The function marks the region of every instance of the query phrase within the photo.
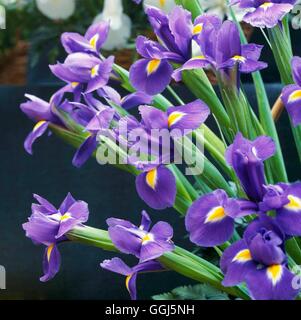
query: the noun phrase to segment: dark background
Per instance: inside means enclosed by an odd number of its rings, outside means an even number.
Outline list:
[[[19,110],[19,104],[24,101],[24,93],[31,93],[47,100],[58,88],[54,86],[45,86],[41,87],[0,87],[0,126],[1,130],[0,167],[0,265],[5,266],[7,273],[7,290],[0,290],[0,299],[128,299],[123,277],[103,270],[98,266],[104,259],[111,258],[112,254],[95,248],[66,243],[60,246],[62,257],[62,269],[54,280],[45,284],[38,282],[42,272],[42,257],[44,248],[33,245],[30,239],[26,239],[22,226],[31,212],[32,194],[36,192],[58,206],[69,190],[76,199],[82,199],[89,203],[90,213],[89,225],[99,228],[106,228],[105,219],[112,216],[129,219],[136,223],[140,223],[140,212],[147,207],[137,196],[133,177],[110,166],[102,167],[92,159],[80,170],[74,168],[70,162],[75,151],[55,137],[44,137],[35,145],[33,158],[26,154],[23,148],[23,142],[33,125]],[[171,272],[159,274],[142,275],[138,280],[138,293],[140,299],[147,299],[156,294],[171,290],[177,286],[193,284],[193,281]],[[296,171],[298,161],[287,117],[285,114],[278,127],[283,146],[286,163],[292,179],[300,178],[300,173]],[[185,239],[184,223],[173,209],[162,212],[148,210],[154,221],[163,220],[170,222],[175,230],[175,242],[188,248],[192,248]],[[269,85],[268,90],[271,103],[275,101],[281,90],[280,85]],[[255,96],[251,86],[246,86],[252,105],[256,106]],[[186,101],[193,99],[179,86],[177,90]],[[126,261],[134,264],[137,260],[126,257]]]

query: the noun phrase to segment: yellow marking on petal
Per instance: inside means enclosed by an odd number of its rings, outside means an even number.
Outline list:
[[[232,58],[232,59],[236,61],[239,61],[244,63],[246,60],[246,58],[242,56],[238,55],[237,55]]]
[[[157,170],[156,168],[154,169],[149,171],[146,175],[146,181],[149,186],[150,187],[154,190],[155,190],[157,181]]]
[[[33,130],[34,131],[38,130],[45,122],[46,124],[46,121],[42,120],[43,121],[39,121],[35,126]]]
[[[91,74],[92,78],[96,77],[98,75],[99,65],[97,65],[91,69]]]
[[[79,82],[72,82],[71,84],[72,88],[76,88],[79,84]]]
[[[251,250],[245,249],[237,253],[235,257],[234,257],[232,261],[235,262],[235,261],[243,263],[248,261],[252,260],[252,257],[250,251]]]
[[[284,208],[292,211],[300,211],[301,209],[301,199],[295,196],[291,195],[290,195],[287,197],[290,202],[286,205],[285,204]]]
[[[289,97],[289,102],[293,102],[301,99],[301,90],[297,90],[293,92]]]
[[[93,49],[96,49],[97,42],[99,38],[99,35],[97,34],[95,35],[91,38],[89,42]]]
[[[142,239],[142,244],[145,244],[149,242],[154,240],[154,236],[151,234],[149,233],[145,235]]]
[[[126,287],[128,291],[130,291],[129,287],[129,283],[133,275],[130,275],[126,277]]]
[[[269,2],[264,2],[266,3],[263,3],[260,7],[266,10],[267,9],[272,6],[273,6],[273,3]]]
[[[180,121],[186,114],[182,112],[178,112],[176,111],[174,112],[173,112],[169,115],[168,120],[168,126],[169,128],[173,125]]]
[[[156,72],[160,65],[161,61],[162,60],[156,59],[154,59],[150,61],[147,65],[147,74],[150,75],[155,72]]]
[[[51,254],[53,250],[54,246],[54,244],[50,245],[47,249],[47,259],[49,263],[51,255]]]
[[[208,213],[206,218],[205,223],[214,223],[219,222],[225,218],[226,216],[225,211],[223,207],[219,206],[214,208]]]
[[[61,216],[60,220],[63,221],[65,221],[71,218],[71,214],[70,213],[66,213],[62,216]]]
[[[163,8],[164,8],[165,4],[166,4],[166,0],[159,0],[160,7]]]
[[[197,35],[201,33],[203,30],[203,24],[201,23],[199,24],[198,24],[193,27],[193,32],[192,30],[193,35]]]
[[[203,55],[199,55],[194,57],[190,60],[203,60],[207,58]]]
[[[282,265],[273,265],[267,268],[267,275],[268,277],[272,282],[274,286],[280,281],[283,273],[283,269]]]

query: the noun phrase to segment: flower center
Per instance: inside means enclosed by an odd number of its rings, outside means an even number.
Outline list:
[[[268,266],[267,273],[268,277],[272,282],[274,286],[279,282],[282,276],[283,270],[282,266],[280,265],[273,265],[269,267]]]
[[[91,70],[91,74],[92,78],[96,77],[98,75],[99,65],[94,66]]]
[[[203,24],[201,23],[196,25],[193,27],[193,35],[197,35],[201,33],[203,30]]]
[[[165,4],[166,4],[166,0],[159,0],[160,7],[163,8],[164,8]]]
[[[97,33],[96,35],[95,35],[91,38],[89,42],[93,49],[96,49],[96,47],[99,36]]]
[[[35,126],[33,130],[34,131],[38,130],[45,122],[46,124],[46,121],[44,120],[40,121],[35,125]]]
[[[235,261],[244,263],[245,262],[252,260],[252,257],[249,249],[244,249],[246,250],[243,250],[237,253],[235,257],[234,257],[232,261],[234,262]]]
[[[238,55],[237,55],[232,58],[232,59],[236,61],[238,61],[244,63],[246,60],[246,58],[242,56]]]
[[[219,222],[225,218],[226,217],[225,210],[222,206],[221,206],[213,208],[209,213],[208,213],[206,218],[205,223],[212,223]]]
[[[293,102],[298,100],[301,99],[301,90],[296,90],[298,91],[294,91],[289,97],[289,102]]]
[[[168,126],[169,128],[175,124],[182,119],[185,115],[185,113],[181,112],[173,112],[169,115],[168,120]]]
[[[293,211],[297,211],[301,210],[301,199],[295,196],[291,195],[290,195],[287,197],[290,202],[285,206],[283,207],[286,209]]]
[[[145,235],[142,239],[142,243],[143,245],[149,242],[154,240],[154,238],[152,234],[149,233]]]
[[[156,168],[154,169],[149,171],[146,176],[146,182],[150,188],[153,188],[151,189],[155,190],[157,181],[157,170]]]
[[[147,74],[150,75],[157,71],[158,67],[159,68],[161,62],[162,61],[158,59],[154,59],[150,61],[147,66]]]
[[[267,2],[263,3],[261,6],[260,4],[260,8],[264,8],[262,9],[266,10],[270,7],[273,6],[273,3],[269,2]]]

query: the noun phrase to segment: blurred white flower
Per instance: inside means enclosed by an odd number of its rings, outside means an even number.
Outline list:
[[[6,12],[4,7],[0,5],[0,29],[5,29],[6,25]]]
[[[173,0],[144,0],[143,5],[144,3],[144,7],[151,6],[153,6],[159,8],[165,12],[169,14],[176,5],[175,1]]]
[[[108,50],[120,49],[125,47],[130,37],[131,33],[132,22],[128,16],[124,14],[123,9],[122,0],[105,0],[104,5],[103,12],[94,19],[94,23],[102,21],[106,21],[110,22],[110,31],[107,40],[103,46],[103,49]]]
[[[202,8],[206,13],[216,15],[220,17],[223,21],[226,18],[230,20],[232,20],[231,14],[229,8],[228,1],[226,0],[199,0]],[[237,4],[236,6],[232,6],[233,11],[238,21],[242,21],[243,18],[246,13],[246,10],[240,9]]]
[[[53,20],[59,20],[57,19],[63,20],[67,19],[73,15],[75,11],[75,0],[36,0],[36,3],[38,8],[44,15]]]

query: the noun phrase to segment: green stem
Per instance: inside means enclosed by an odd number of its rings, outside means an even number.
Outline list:
[[[209,262],[181,248],[177,247],[173,252],[168,252],[158,259],[163,266],[184,276],[203,283],[207,283],[218,289],[241,299],[249,299],[249,297],[245,290],[239,287],[226,288],[221,284],[223,277],[221,270]],[[118,252],[118,251],[111,241],[107,231],[97,229],[85,226],[77,226],[66,235],[68,239],[74,242],[86,245],[97,247],[107,251]]]

